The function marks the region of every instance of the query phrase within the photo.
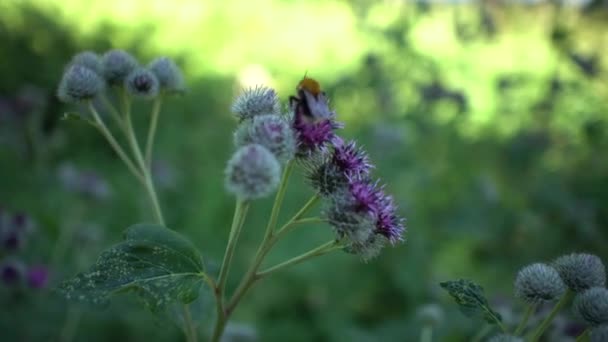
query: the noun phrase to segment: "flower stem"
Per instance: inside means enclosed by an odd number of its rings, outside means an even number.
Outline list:
[[[522,320],[516,329],[514,333],[514,335],[519,336],[524,330],[527,325],[528,321],[532,314],[536,311],[537,305],[538,304],[530,304],[526,310]]]
[[[314,194],[308,201],[291,219],[278,230],[274,239],[275,241],[279,239],[293,229],[295,226],[303,221],[302,216],[304,216],[321,198],[319,194]],[[321,222],[321,219],[314,223]]]
[[[152,179],[150,170],[143,157],[133,127],[131,117],[130,104],[127,93],[123,91],[123,101],[125,121],[126,134],[133,153],[141,171],[143,173],[144,185],[152,203],[153,209],[158,222],[165,227],[165,223],[158,199]]]
[[[114,106],[108,99],[106,95],[102,95],[101,100],[110,113],[115,122],[119,128],[125,135],[125,137],[127,133],[124,120]]]
[[[116,141],[114,137],[105,124],[99,115],[92,102],[88,102],[89,109],[95,121],[96,127],[106,139],[110,145],[125,164],[132,174],[139,180],[143,183],[145,183],[144,177],[140,170],[137,168],[131,159],[124,151],[120,144]]]
[[[224,291],[230,267],[234,252],[246,214],[249,206],[248,202],[237,200],[236,207],[234,213],[231,230],[230,231],[229,238],[220,270],[217,283],[217,287],[222,294]]]
[[[420,342],[432,342],[433,329],[432,325],[428,324],[427,324],[423,326],[420,337]]]
[[[260,279],[271,274],[275,272],[296,264],[300,263],[309,259],[326,254],[335,250],[343,248],[334,239],[309,251],[285,261],[277,265],[268,268],[262,271],[256,273],[256,278]]]
[[[152,153],[157,124],[160,111],[162,104],[162,95],[154,99],[153,108],[151,114],[151,119],[146,143],[145,156],[146,165],[150,168],[152,160]]]
[[[549,326],[557,314],[564,305],[570,300],[574,293],[569,289],[567,289],[558,302],[549,314],[537,329],[534,334],[531,340],[533,342],[538,341],[545,331]]]

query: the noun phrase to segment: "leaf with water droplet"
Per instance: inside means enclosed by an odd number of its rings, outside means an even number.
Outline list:
[[[135,293],[151,311],[157,311],[176,301],[189,303],[196,299],[205,276],[205,270],[202,257],[192,243],[179,234],[165,227],[153,224],[139,224],[126,229],[124,241],[105,250],[90,269],[61,284],[58,291],[64,294],[66,298],[94,304],[105,304],[113,294],[125,292]]]
[[[487,300],[485,297],[483,287],[469,280],[460,279],[458,280],[442,282],[439,285],[450,294],[459,306],[462,313],[468,317],[480,317],[490,324],[496,324],[500,325],[501,321],[500,314],[491,309]]]

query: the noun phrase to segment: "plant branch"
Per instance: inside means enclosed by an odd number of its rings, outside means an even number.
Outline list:
[[[334,239],[321,245],[309,251],[285,261],[277,265],[268,268],[262,271],[256,273],[256,278],[260,279],[273,273],[288,267],[302,262],[315,257],[323,255],[338,249],[343,248]]]
[[[162,104],[162,95],[159,95],[154,101],[152,110],[151,115],[150,124],[146,143],[145,154],[145,158],[146,164],[150,169],[152,161],[152,153],[156,131],[158,119],[160,111]]]
[[[523,332],[527,325],[528,321],[532,314],[536,311],[537,305],[536,303],[528,305],[528,306],[522,320],[516,329],[514,333],[515,336],[518,336]]]
[[[549,327],[554,318],[560,310],[573,296],[573,292],[569,289],[567,289],[558,302],[554,307],[550,313],[541,324],[534,333],[533,337],[532,337],[531,341],[534,342],[538,341],[543,334],[545,330]]]

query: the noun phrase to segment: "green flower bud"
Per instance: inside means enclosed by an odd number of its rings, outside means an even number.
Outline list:
[[[604,342],[608,341],[608,324],[603,324],[593,328],[590,332],[590,342]]]
[[[296,141],[295,134],[287,120],[280,116],[276,115],[264,115],[254,117],[252,121],[241,124],[235,133],[235,145],[238,147],[252,143],[256,143],[265,147],[273,153],[280,163],[284,163],[290,160],[294,157],[296,150]]]
[[[249,144],[238,149],[228,163],[226,170],[226,186],[229,192],[234,193],[240,200],[249,200],[264,197],[268,195],[275,190],[278,185],[280,178],[281,167],[275,156],[266,148],[257,144]]]
[[[588,254],[578,254],[574,253],[560,257],[554,262],[554,266],[560,275],[565,284],[574,292],[579,292],[592,287],[604,287],[606,283],[606,270],[600,258],[594,255]]]
[[[445,314],[443,308],[438,304],[432,303],[428,304],[418,307],[416,314],[421,320],[424,325],[429,325],[434,327],[438,326],[443,322]]]
[[[166,57],[159,57],[152,61],[148,66],[149,70],[155,74],[159,81],[161,90],[169,94],[182,93],[185,91],[185,87],[183,77],[180,69],[174,62],[173,60]]]
[[[70,65],[81,65],[88,68],[92,70],[101,76],[102,74],[102,68],[101,59],[99,55],[94,52],[90,51],[85,51],[77,54],[71,59]]]
[[[387,237],[377,234],[369,235],[368,239],[360,243],[356,242],[352,242],[346,245],[344,251],[348,253],[354,254],[360,257],[362,261],[366,262],[375,258],[379,255],[382,250],[386,245],[388,241]]]
[[[592,326],[596,326],[601,324],[608,323],[608,289],[601,287],[593,287],[578,294],[575,298],[573,304],[574,311],[587,323]]]
[[[231,110],[239,119],[241,121],[261,115],[273,114],[277,115],[280,114],[280,105],[278,97],[275,91],[270,88],[262,86],[248,89],[236,98],[232,105]]]
[[[65,72],[59,85],[57,95],[60,100],[67,103],[73,103],[93,99],[104,90],[104,82],[94,71],[81,65],[71,65]]]
[[[521,338],[516,336],[505,334],[500,334],[494,336],[487,341],[490,342],[523,342],[525,341]]]
[[[130,54],[123,50],[111,50],[102,55],[102,65],[103,75],[109,85],[118,86],[122,86],[126,78],[138,65],[137,60]]]
[[[155,74],[148,70],[143,68],[137,68],[128,75],[125,81],[125,87],[130,94],[135,97],[143,99],[153,99],[158,95],[159,91],[159,82]]]
[[[540,263],[536,263],[525,267],[519,271],[515,281],[515,296],[529,303],[539,303],[545,301],[553,301],[562,295],[566,289],[566,287],[559,274],[553,267]]]

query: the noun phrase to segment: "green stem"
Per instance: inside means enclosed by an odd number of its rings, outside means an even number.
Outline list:
[[[308,201],[290,220],[277,231],[276,236],[274,240],[279,240],[283,236],[293,229],[297,224],[303,220],[302,218],[322,197],[318,194],[314,194]],[[317,222],[322,222],[322,219],[319,218]]]
[[[97,111],[91,102],[89,102],[88,105],[91,113],[95,121],[96,127],[106,139],[110,145],[125,164],[133,175],[139,180],[143,183],[145,183],[144,177],[140,170],[137,168],[131,159],[124,151],[120,144],[116,141],[114,137],[102,120]]]
[[[576,338],[575,342],[580,342],[587,341],[590,332],[590,328],[586,328],[581,335],[580,335]]]
[[[574,293],[569,289],[567,289],[558,302],[554,307],[550,313],[541,324],[534,333],[534,334],[531,340],[533,342],[538,341],[545,331],[549,326],[557,314],[564,305],[570,300]]]
[[[296,264],[300,263],[309,259],[326,254],[335,250],[343,248],[334,240],[332,240],[309,251],[285,261],[277,265],[268,268],[262,271],[256,273],[256,278],[260,279],[271,274],[275,272]]]
[[[115,122],[120,129],[125,135],[126,137],[127,132],[126,130],[125,123],[120,114],[116,109],[113,104],[109,101],[106,95],[101,95],[101,99],[104,104],[107,108]]]
[[[185,324],[184,331],[184,333],[188,342],[196,342],[197,340],[196,334],[196,330],[194,326],[190,311],[187,305],[183,305],[182,307],[184,320]]]
[[[522,320],[516,329],[514,333],[514,335],[519,336],[524,330],[527,325],[528,321],[532,314],[536,311],[537,305],[535,302],[534,304],[530,304],[526,310],[526,311]]]
[[[423,326],[420,337],[420,342],[432,342],[433,329],[432,325],[431,325],[428,324]]]
[[[128,97],[124,91],[123,93],[125,124],[125,126],[127,133],[127,138],[131,147],[132,152],[144,176],[144,185],[152,203],[153,209],[157,220],[161,225],[165,226],[164,219],[155,189],[152,179],[150,170],[145,162],[134,131],[131,118],[130,105]]]
[[[222,294],[224,291],[230,267],[234,252],[241,230],[243,223],[244,223],[248,208],[248,202],[237,200],[236,207],[234,213],[231,230],[230,231],[229,238],[220,270],[217,283],[217,287]]]
[[[146,165],[150,168],[152,160],[152,153],[154,141],[157,125],[159,115],[162,104],[162,96],[159,96],[154,100],[153,107],[151,114],[151,119],[147,139],[146,143],[145,156]]]

